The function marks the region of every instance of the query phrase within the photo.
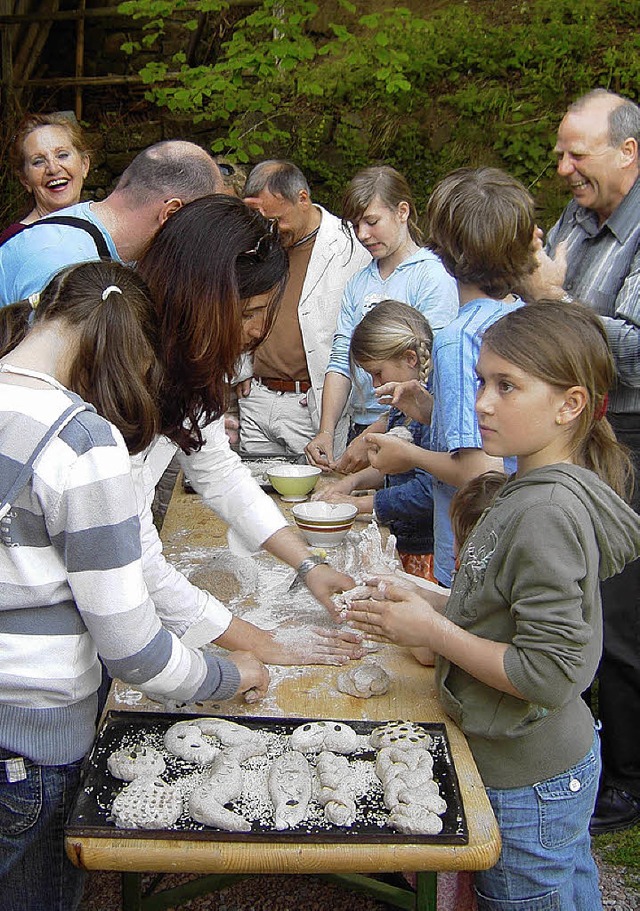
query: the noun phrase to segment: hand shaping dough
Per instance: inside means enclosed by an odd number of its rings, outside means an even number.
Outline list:
[[[127,781],[131,781],[137,778],[155,778],[159,776],[165,771],[166,765],[161,753],[154,748],[135,745],[129,748],[123,748],[115,751],[107,758],[107,768],[114,777]]]
[[[340,692],[359,698],[369,698],[373,696],[386,694],[389,688],[390,680],[389,676],[383,668],[373,662],[353,667],[339,675],[337,679],[337,687]]]
[[[275,812],[275,828],[281,830],[294,827],[305,819],[311,794],[311,787],[312,781],[309,763],[301,752],[291,751],[283,754],[274,760],[270,768],[268,778],[268,788]]]
[[[354,773],[349,761],[345,756],[337,755],[329,751],[324,751],[319,754],[316,766],[316,770],[320,787],[318,795],[318,801],[324,808],[325,817],[329,823],[340,826],[352,826],[356,816],[356,805],[353,796],[355,790]]]
[[[358,736],[354,730],[346,724],[331,721],[319,721],[306,723],[295,729],[290,736],[291,749],[306,753],[316,753],[326,749],[336,753],[346,754],[354,752],[358,745]]]
[[[124,788],[114,799],[111,810],[111,814],[116,826],[122,828],[161,829],[168,828],[177,821],[183,810],[182,799],[175,788],[158,778],[137,778]]]
[[[221,754],[213,762],[207,779],[190,792],[188,802],[190,816],[198,822],[225,830],[242,832],[251,831],[251,823],[241,815],[226,808],[225,804],[241,796],[243,784],[243,772],[237,760]]]
[[[410,722],[399,722],[390,722],[373,730],[370,735],[370,743],[375,748],[396,746],[408,748],[420,746],[426,749],[431,745],[431,737],[423,728]]]
[[[414,442],[413,434],[412,433],[408,426],[400,424],[393,427],[387,430],[386,433],[397,437],[402,440],[412,443]]]
[[[370,596],[370,590],[368,586],[364,585],[358,585],[353,588],[337,594],[332,597],[333,602],[339,610],[338,619],[342,621],[346,619],[347,612],[350,608],[352,601],[364,599]]]

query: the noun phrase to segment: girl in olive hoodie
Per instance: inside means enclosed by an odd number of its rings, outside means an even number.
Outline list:
[[[502,853],[494,868],[475,874],[479,911],[551,911],[596,911],[602,907],[588,829],[597,793],[600,768],[599,744],[590,712],[581,697],[596,673],[603,643],[599,580],[615,574],[640,555],[640,520],[623,498],[632,473],[630,463],[606,419],[607,393],[616,378],[603,324],[581,304],[532,304],[507,314],[484,333],[477,369],[479,383],[476,408],[485,451],[492,456],[517,456],[517,469],[465,542],[450,597],[409,591],[379,579],[370,599],[355,603],[349,617],[357,627],[413,648],[423,661],[426,646],[436,654],[436,679],[443,707],[465,732],[502,832]]]

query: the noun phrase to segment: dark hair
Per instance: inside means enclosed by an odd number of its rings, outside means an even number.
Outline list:
[[[69,387],[93,405],[99,413],[120,430],[131,453],[142,451],[159,431],[160,418],[157,402],[161,386],[162,372],[159,359],[158,327],[150,294],[141,278],[128,267],[114,262],[89,262],[70,267],[56,274],[39,296],[33,320],[33,326],[56,320],[80,330],[78,349],[70,369]],[[31,307],[27,301],[0,310],[0,327],[13,322],[15,329],[13,337],[6,345],[3,354],[12,349],[22,340]]]
[[[205,150],[191,142],[170,140],[152,145],[138,154],[121,175],[114,192],[125,192],[136,204],[143,205],[161,198],[179,198],[185,203],[201,197],[222,191],[223,185],[222,175],[215,161]]]
[[[612,106],[609,111],[608,117],[609,143],[612,148],[618,148],[627,138],[633,138],[640,144],[640,107],[629,99],[602,88],[596,88],[579,98],[568,107],[567,113],[577,113],[583,111],[591,102],[601,99],[610,99]]]
[[[31,304],[26,299],[0,308],[0,358],[13,349],[26,335],[30,327],[29,322],[33,312]]]
[[[278,195],[292,203],[296,203],[301,190],[306,191],[310,196],[310,189],[306,178],[300,169],[290,161],[277,160],[266,160],[254,166],[247,179],[243,194],[244,198],[257,196],[266,189],[273,195]]]
[[[69,134],[69,142],[82,158],[90,156],[90,150],[80,124],[69,114],[58,112],[53,112],[46,114],[30,114],[25,116],[18,125],[9,152],[9,160],[12,168],[16,175],[23,175],[25,166],[24,143],[28,135],[42,127],[53,126],[62,128]]]
[[[407,304],[396,300],[385,300],[380,302],[366,314],[354,330],[350,345],[350,362],[362,366],[369,361],[380,361],[400,358],[406,351],[415,351],[417,357],[420,382],[425,383],[431,368],[431,352],[433,340],[433,333],[429,322],[421,312]]]
[[[167,220],[139,261],[138,268],[155,298],[165,374],[162,402],[162,431],[188,453],[203,446],[202,427],[223,414],[228,404],[229,384],[237,360],[243,350],[243,302],[256,295],[273,292],[265,330],[270,328],[288,276],[288,257],[264,218],[237,198],[225,195],[213,195],[195,201],[183,207]]]
[[[460,282],[476,285],[487,295],[500,299],[514,289],[535,267],[533,244],[535,219],[533,198],[522,184],[506,172],[490,167],[471,168],[465,167],[451,172],[435,188],[427,204],[426,215],[427,228],[426,245],[439,256],[448,272]]]
[[[482,514],[493,502],[507,480],[507,475],[502,472],[491,470],[471,479],[455,491],[451,501],[449,510],[453,534],[459,550],[462,548]]]
[[[587,394],[587,404],[573,425],[572,454],[576,463],[592,470],[624,498],[629,492],[633,469],[626,451],[618,441],[604,413],[608,393],[615,383],[616,372],[604,325],[595,313],[580,303],[561,303],[557,301],[540,301],[522,307],[504,316],[486,330],[481,344],[527,373],[559,389],[567,389],[573,386],[585,387]]]
[[[394,211],[402,201],[408,203],[410,211],[407,226],[412,240],[420,246],[424,240],[417,221],[417,211],[411,190],[404,176],[390,166],[383,165],[366,168],[360,171],[354,176],[348,185],[342,200],[342,220],[344,228],[360,220],[365,211],[375,197],[379,197],[383,205]]]

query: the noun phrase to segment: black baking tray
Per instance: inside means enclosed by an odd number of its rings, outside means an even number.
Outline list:
[[[278,462],[284,464],[308,464],[307,460],[304,453],[288,455],[280,453],[247,453],[240,449],[238,452],[242,462],[247,463],[248,467],[251,467],[251,463],[264,462]],[[266,492],[273,492],[274,489],[266,476],[260,476],[254,478]]]
[[[172,756],[163,748],[163,736],[168,727],[180,721],[202,717],[197,715],[110,711],[106,715],[93,748],[84,764],[82,781],[67,822],[66,834],[73,837],[169,838],[205,841],[299,841],[301,837],[319,842],[461,844],[468,843],[468,829],[458,781],[444,724],[428,723],[419,724],[433,737],[431,750],[434,760],[434,777],[447,804],[447,812],[442,816],[443,830],[437,835],[404,835],[384,825],[380,819],[387,815],[382,800],[381,786],[374,789],[358,801],[358,817],[352,827],[343,828],[326,823],[317,809],[315,822],[307,820],[292,829],[281,831],[255,820],[251,832],[239,834],[206,827],[192,820],[186,811],[171,828],[157,830],[117,828],[110,819],[109,809],[115,796],[127,783],[114,778],[107,769],[106,762],[109,755],[124,745],[131,746],[141,740],[162,750],[168,767],[161,777],[168,782],[176,781],[179,777],[198,771],[199,767]],[[228,717],[232,721],[266,733],[289,735],[296,727],[319,719],[287,718]],[[359,734],[367,734],[385,722],[349,720],[342,723],[348,724]],[[350,759],[374,763],[376,754],[374,749],[363,748],[350,755]],[[244,766],[246,775],[250,774],[251,761]],[[314,756],[306,755],[313,765]],[[243,809],[231,803],[232,808]]]

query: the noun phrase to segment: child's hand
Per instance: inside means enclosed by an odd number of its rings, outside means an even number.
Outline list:
[[[378,434],[366,433],[365,438],[368,449],[369,463],[383,474],[396,474],[408,471],[416,467],[417,461],[416,456],[421,452],[420,448],[391,434]]]
[[[350,476],[340,480],[324,483],[315,490],[309,499],[316,501],[339,502],[347,502],[339,499],[333,499],[334,496],[347,496],[351,494],[353,490],[353,484]]]
[[[422,595],[403,586],[380,581],[371,598],[352,602],[346,616],[347,621],[360,631],[402,646],[421,647],[429,645],[430,622],[434,614],[433,609]]]
[[[370,505],[372,498],[364,496],[351,496],[332,489],[331,491],[326,491],[318,498],[326,502],[336,504],[346,504],[355,506],[358,510],[358,513],[370,513],[372,508]]]
[[[367,445],[364,439],[364,434],[361,434],[352,441],[339,459],[331,465],[335,471],[346,474],[357,472],[368,466],[369,462]]]
[[[374,388],[374,393],[382,404],[395,406],[408,417],[426,425],[430,424],[433,404],[433,397],[418,380],[413,379],[405,382],[389,382],[381,386]]]
[[[245,694],[245,702],[255,702],[266,696],[270,679],[269,672],[263,663],[250,652],[246,651],[234,651],[227,656],[236,666],[240,673],[240,683],[237,692]]]

